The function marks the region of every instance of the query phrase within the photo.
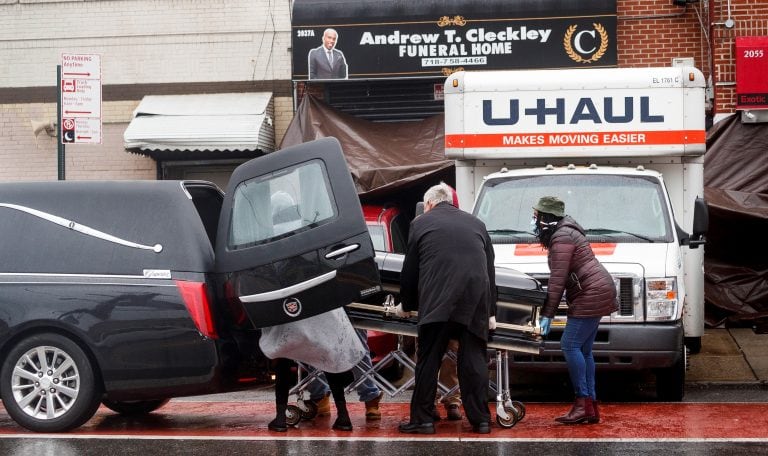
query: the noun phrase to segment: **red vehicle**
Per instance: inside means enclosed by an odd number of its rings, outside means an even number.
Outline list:
[[[407,238],[405,237],[404,228],[407,223],[397,206],[389,205],[362,205],[364,218],[373,242],[374,249],[378,251],[394,253],[404,253],[406,248]]]
[[[376,251],[400,253],[404,253],[407,241],[404,228],[408,223],[397,207],[393,205],[367,205],[362,205],[365,221]],[[375,366],[385,355],[397,348],[398,335],[378,331],[368,330],[368,341],[372,362]],[[388,377],[399,377],[402,373],[399,365],[395,362],[391,369],[388,367],[384,369],[384,374]]]

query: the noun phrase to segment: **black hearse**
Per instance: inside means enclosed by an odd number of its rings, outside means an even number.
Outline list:
[[[88,420],[102,402],[117,412],[148,412],[163,405],[170,397],[235,390],[249,385],[244,378],[267,381],[266,362],[257,349],[258,328],[314,315],[378,292],[379,280],[372,246],[352,180],[337,140],[325,139],[287,149],[246,162],[235,170],[225,195],[212,183],[196,181],[67,181],[0,183],[0,391],[5,408],[17,423],[34,431],[53,432],[73,429]]]
[[[100,404],[123,414],[150,413],[174,397],[232,391],[270,382],[268,361],[258,349],[259,328],[304,318],[356,301],[384,303],[381,280],[389,293],[398,294],[402,255],[374,253],[357,194],[338,141],[331,137],[285,149],[247,162],[234,171],[225,194],[212,183],[199,181],[68,181],[0,183],[0,394],[7,412],[21,426],[38,432],[60,432],[75,428],[91,418]],[[514,318],[501,306],[499,320],[525,324],[543,295],[539,283],[524,274],[497,270],[499,297],[518,309]],[[391,321],[380,312],[363,312],[351,306],[349,315],[358,326],[398,331],[398,324],[413,332],[414,322]],[[537,340],[497,335],[504,347],[526,350],[537,348]]]

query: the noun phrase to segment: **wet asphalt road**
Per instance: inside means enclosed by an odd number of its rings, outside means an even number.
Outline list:
[[[153,414],[140,418],[122,417],[102,409],[95,418],[78,430],[66,434],[44,435],[30,433],[17,427],[0,408],[0,456],[159,455],[314,455],[345,454],[370,456],[460,454],[495,455],[526,454],[614,454],[753,455],[768,454],[768,388],[764,385],[689,385],[683,403],[657,403],[653,396],[653,387],[640,379],[629,379],[618,376],[602,376],[599,381],[605,419],[600,425],[565,426],[552,424],[552,418],[567,410],[567,379],[549,378],[549,382],[514,386],[512,398],[527,404],[527,416],[512,429],[501,429],[496,424],[489,436],[479,436],[470,432],[468,423],[440,422],[437,435],[412,436],[396,433],[397,422],[407,415],[408,392],[385,398],[382,408],[386,416],[378,425],[365,424],[362,408],[353,394],[348,395],[355,430],[348,434],[329,431],[329,418],[303,423],[283,435],[266,431],[272,408],[272,391],[267,389],[222,395],[177,399]]]
[[[432,456],[440,454],[461,455],[511,455],[515,454],[612,455],[678,454],[683,455],[759,455],[768,454],[768,442],[614,442],[599,441],[595,442],[455,442],[408,441],[384,442],[356,441],[226,441],[220,442],[189,440],[159,441],[58,440],[54,441],[46,440],[8,439],[0,448],[6,456],[39,455],[47,456],[118,455],[208,455],[215,454],[238,455],[371,455],[417,455]]]

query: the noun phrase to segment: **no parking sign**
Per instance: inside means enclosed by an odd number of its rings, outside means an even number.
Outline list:
[[[93,143],[98,144],[102,143],[101,132],[102,128],[101,115],[102,90],[101,79],[101,58],[99,54],[66,54],[61,55],[61,89],[60,93],[62,110],[61,133],[61,143]]]

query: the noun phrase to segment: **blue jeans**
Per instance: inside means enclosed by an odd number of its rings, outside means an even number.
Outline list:
[[[569,317],[560,343],[568,368],[570,378],[576,398],[589,397],[596,400],[595,383],[595,366],[592,349],[601,317],[587,318],[577,318]]]
[[[319,374],[322,381],[315,379],[306,386],[310,394],[310,400],[314,401],[318,401],[330,393],[330,389],[323,374]],[[377,385],[369,378],[356,387],[360,402],[366,402],[375,399],[381,392]],[[367,331],[362,329],[355,329],[366,351],[365,355],[358,366],[366,370],[370,369],[372,366],[367,340]],[[352,368],[355,381],[359,379],[361,373],[358,368]]]

